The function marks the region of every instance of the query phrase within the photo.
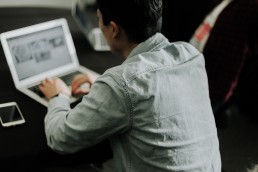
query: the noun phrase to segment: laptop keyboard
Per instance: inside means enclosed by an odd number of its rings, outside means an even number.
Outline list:
[[[35,86],[29,88],[29,89],[41,97],[44,97],[44,95],[39,89],[39,85],[35,85]]]
[[[74,71],[76,72],[73,72],[69,74],[62,76],[59,78],[61,79],[69,86],[70,86],[73,79],[76,75],[80,74],[82,73],[78,71]]]
[[[73,79],[76,75],[80,74],[82,73],[78,71],[74,71],[76,72],[73,72],[69,74],[62,76],[59,78],[61,79],[69,86],[70,86]],[[34,92],[41,97],[44,97],[44,95],[39,89],[39,85],[36,85],[29,88],[29,89]]]

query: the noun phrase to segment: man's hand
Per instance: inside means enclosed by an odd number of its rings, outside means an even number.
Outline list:
[[[39,88],[48,100],[52,98],[54,96],[60,93],[62,93],[68,96],[71,96],[71,91],[68,87],[61,79],[57,78],[48,78],[44,80],[43,80],[40,85]]]
[[[88,74],[80,74],[76,76],[73,80],[71,85],[72,87],[72,94],[75,95],[84,94],[88,94],[88,93],[90,90],[90,88],[93,83],[95,79],[92,75]]]

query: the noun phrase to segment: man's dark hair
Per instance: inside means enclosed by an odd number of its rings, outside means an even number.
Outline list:
[[[127,35],[129,40],[135,42],[139,43],[144,41],[158,32],[161,32],[162,22],[162,11],[163,7],[162,4],[162,0],[97,0],[97,5],[103,16],[104,25],[109,25],[110,21],[114,21],[124,29]]]

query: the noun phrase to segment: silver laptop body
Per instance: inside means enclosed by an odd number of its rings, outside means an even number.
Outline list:
[[[72,73],[83,73],[90,72],[98,77],[98,74],[84,67],[79,64],[71,34],[66,19],[62,18],[18,29],[6,32],[0,35],[1,41],[5,55],[15,86],[17,89],[45,106],[49,105],[48,102],[43,96],[36,93],[35,88],[37,89],[41,81],[48,77],[63,77]],[[71,97],[70,99],[71,103],[76,101],[79,97]]]

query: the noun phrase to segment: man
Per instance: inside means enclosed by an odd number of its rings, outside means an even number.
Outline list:
[[[122,65],[109,69],[101,76],[95,80],[90,76],[80,75],[74,79],[72,93],[82,93],[78,86],[86,81],[92,84],[90,91],[75,108],[70,109],[69,102],[65,96],[72,94],[66,85],[58,78],[53,78],[43,81],[40,89],[50,101],[45,121],[45,128],[48,145],[54,150],[61,153],[72,153],[94,145],[105,139],[109,138],[113,153],[113,159],[114,171],[133,172],[181,171],[190,172],[221,172],[221,165],[218,138],[209,98],[207,78],[202,54],[189,44],[181,42],[171,43],[160,33],[162,22],[162,0],[97,0],[98,8],[97,13],[99,20],[99,25],[112,51],[121,55],[126,59]]]

